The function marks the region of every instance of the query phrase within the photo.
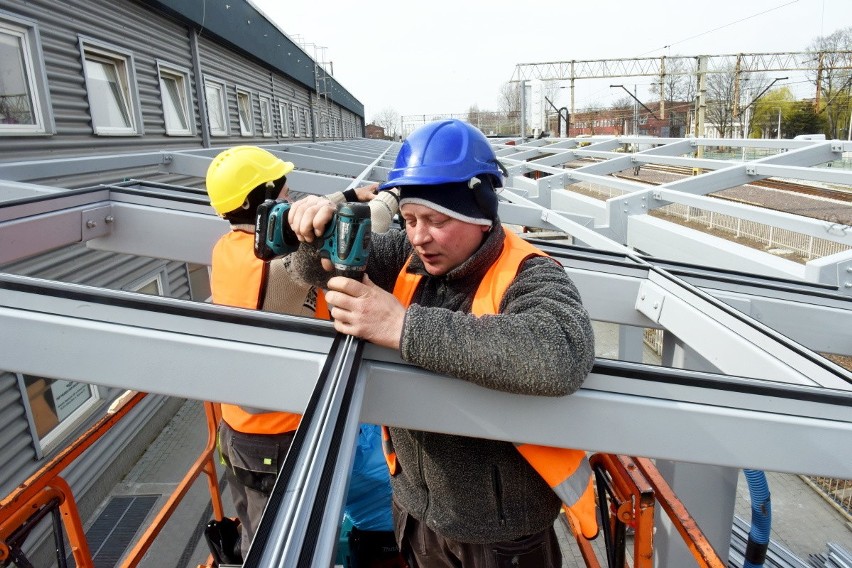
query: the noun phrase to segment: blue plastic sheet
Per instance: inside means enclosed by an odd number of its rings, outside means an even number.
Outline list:
[[[361,424],[359,433],[344,513],[345,517],[358,529],[368,531],[393,531],[391,507],[391,491],[388,468],[381,447],[381,431],[379,425]]]

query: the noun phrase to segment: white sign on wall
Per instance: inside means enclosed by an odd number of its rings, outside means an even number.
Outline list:
[[[87,400],[91,397],[91,390],[88,384],[65,380],[55,380],[51,386],[51,392],[54,400],[57,417],[60,422],[66,418],[81,406]]]

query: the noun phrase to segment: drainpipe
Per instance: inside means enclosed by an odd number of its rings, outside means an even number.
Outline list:
[[[193,72],[195,77],[196,95],[200,117],[201,127],[202,144],[205,149],[211,147],[210,130],[206,104],[206,97],[204,87],[204,83],[201,71],[200,56],[200,51],[198,47],[198,30],[193,28],[190,32],[191,39],[190,43],[193,66]]]

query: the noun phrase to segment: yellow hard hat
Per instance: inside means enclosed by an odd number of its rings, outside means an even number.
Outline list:
[[[261,184],[279,179],[295,169],[294,163],[283,161],[264,149],[254,146],[235,146],[224,151],[217,155],[209,166],[206,175],[206,187],[212,206],[219,215],[223,215],[240,207],[250,192]]]

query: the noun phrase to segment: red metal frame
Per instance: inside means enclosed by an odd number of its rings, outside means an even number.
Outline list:
[[[105,416],[0,502],[0,563],[10,560],[12,553],[8,541],[11,535],[46,507],[58,506],[76,565],[80,568],[94,568],[93,562],[72,490],[60,475],[65,468],[98,440],[145,397],[146,393],[135,393],[117,408],[111,408],[111,413]],[[151,523],[122,562],[121,567],[132,567],[137,566],[183,497],[201,473],[206,474],[215,518],[221,520],[224,515],[215,466],[217,426],[221,415],[218,403],[204,402],[208,438],[204,449]],[[212,566],[212,557],[205,566]]]
[[[633,567],[638,568],[652,568],[654,563],[654,518],[655,502],[659,504],[677,529],[699,566],[703,568],[726,568],[725,564],[712,547],[706,537],[650,459],[619,455],[598,453],[590,456],[590,462],[596,473],[601,473],[607,478],[598,484],[598,507],[607,507],[606,514],[602,516],[607,524],[600,529],[609,533],[604,535],[607,542],[607,566],[627,566],[625,551],[625,539],[613,539],[613,535],[622,534],[627,526],[633,528]],[[567,513],[568,522],[586,564],[590,568],[600,568],[600,563],[590,543],[571,522]]]

